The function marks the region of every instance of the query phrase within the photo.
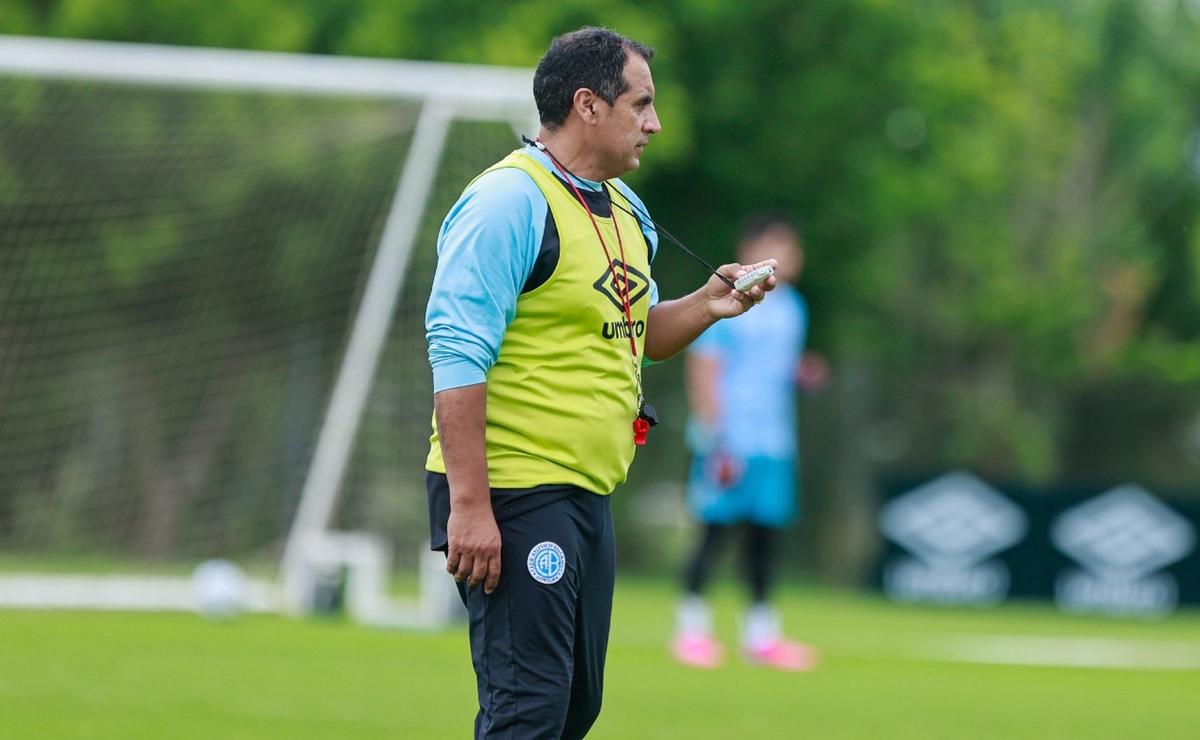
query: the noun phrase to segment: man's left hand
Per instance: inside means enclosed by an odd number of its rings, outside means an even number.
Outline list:
[[[777,282],[774,276],[768,277],[765,282],[744,292],[734,290],[717,276],[712,275],[704,287],[707,310],[713,319],[730,318],[744,313],[764,298],[766,293],[774,288]],[[716,271],[732,281],[743,275],[763,266],[778,267],[777,259],[770,259],[749,265],[733,263],[720,266]]]

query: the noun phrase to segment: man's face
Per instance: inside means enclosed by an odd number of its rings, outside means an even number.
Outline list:
[[[639,168],[641,154],[647,143],[650,135],[658,133],[662,128],[653,105],[654,87],[647,61],[635,53],[629,53],[623,72],[628,89],[609,106],[602,100],[598,102],[599,124],[596,131],[595,148],[603,167],[609,174],[605,177],[615,177]]]

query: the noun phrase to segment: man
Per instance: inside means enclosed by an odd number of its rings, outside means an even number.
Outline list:
[[[614,545],[608,494],[625,479],[638,437],[644,437],[652,413],[642,405],[640,376],[643,359],[660,360],[675,354],[716,320],[745,312],[773,286],[773,279],[742,294],[714,276],[694,294],[659,303],[648,265],[658,242],[642,203],[617,177],[638,167],[649,138],[660,130],[649,66],[652,49],[605,29],[587,28],[556,38],[536,69],[533,90],[542,124],[536,144],[516,151],[471,182],[444,221],[438,240],[438,260],[426,320],[435,395],[434,431],[427,463],[432,548],[444,550],[467,610],[479,705],[474,731],[477,738],[583,738],[599,713],[614,578]],[[718,270],[731,279],[756,266],[727,265]]]
[[[769,604],[774,540],[796,515],[794,400],[796,386],[819,385],[824,374],[818,361],[816,375],[805,375],[801,361],[807,328],[807,306],[801,295],[788,284],[798,276],[803,261],[799,237],[791,223],[779,215],[767,214],[748,221],[739,240],[738,259],[749,262],[764,254],[777,255],[779,285],[768,300],[754,312],[711,327],[689,349],[686,368],[688,392],[692,413],[687,432],[693,459],[688,488],[688,506],[703,525],[700,541],[689,559],[685,574],[685,596],[679,607],[673,649],[677,660],[686,665],[710,669],[722,663],[723,649],[713,636],[711,611],[702,596],[719,547],[737,525],[744,526],[743,568],[752,602],[742,622],[742,652],[750,662],[789,671],[807,670],[815,665],[816,653],[810,647],[783,639],[777,613]]]

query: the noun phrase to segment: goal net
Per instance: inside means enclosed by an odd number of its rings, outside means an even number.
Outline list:
[[[427,534],[422,467],[432,403],[422,324],[440,220],[470,177],[514,147],[515,132],[533,126],[529,70],[9,37],[0,37],[0,606],[41,608],[192,609],[233,597],[237,609],[302,611],[341,601],[356,618],[379,624],[434,625],[448,614],[450,580],[420,556]],[[237,566],[196,569],[214,558]],[[225,573],[225,581],[205,584],[205,573]]]

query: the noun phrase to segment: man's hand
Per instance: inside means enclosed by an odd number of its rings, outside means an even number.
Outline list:
[[[729,285],[714,275],[710,276],[706,284],[682,298],[658,303],[648,313],[644,354],[651,360],[662,361],[679,352],[717,320],[740,315],[764,298],[766,292],[775,288],[776,279],[773,275],[760,285],[743,292],[731,289]],[[762,266],[778,267],[776,259],[770,259],[751,265],[725,264],[716,271],[733,282],[740,276]]]
[[[769,277],[765,282],[744,293],[730,288],[724,281],[714,275],[710,277],[703,289],[709,315],[714,319],[730,318],[744,313],[764,298],[766,293],[774,288],[777,282],[774,276]],[[733,281],[739,277],[763,266],[779,267],[776,259],[769,259],[758,263],[747,265],[740,265],[736,263],[723,265],[717,269],[718,273]]]
[[[485,592],[490,594],[497,586],[500,575],[501,538],[491,505],[485,446],[486,383],[438,391],[434,399],[437,424],[450,490],[450,513],[447,523],[447,570],[460,582],[466,581],[470,587],[483,584]]]
[[[446,570],[459,582],[466,581],[469,587],[483,584],[485,594],[490,594],[497,587],[501,571],[501,538],[494,514],[489,505],[458,508],[452,507],[447,524],[448,546]]]

